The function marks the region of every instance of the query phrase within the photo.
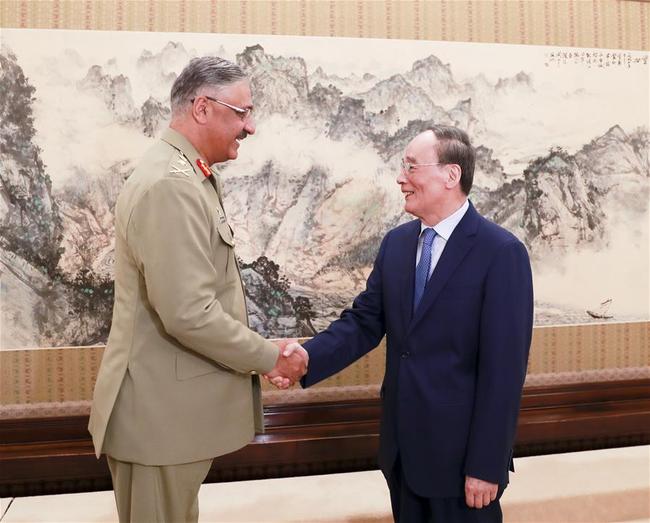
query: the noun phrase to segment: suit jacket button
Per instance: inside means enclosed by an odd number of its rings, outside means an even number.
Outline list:
[[[410,352],[406,351],[401,353],[401,357],[404,359],[408,358],[410,356]]]

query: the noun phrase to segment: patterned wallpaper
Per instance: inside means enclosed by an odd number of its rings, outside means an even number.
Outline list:
[[[650,322],[603,325],[584,325],[535,328],[528,370],[527,385],[537,385],[644,378],[650,377]],[[51,404],[71,403],[66,410],[59,410],[60,416],[79,409],[86,410],[91,397],[103,350],[102,346],[54,349],[13,350],[0,352],[0,417],[32,411],[17,405],[31,405],[51,410]],[[296,388],[289,392],[273,390],[265,385],[265,399],[267,403],[308,401],[319,400],[326,401],[336,398],[376,397],[383,377],[385,348],[382,344],[379,348],[338,374],[307,390]]]
[[[0,8],[1,26],[19,28],[49,28],[144,31],[178,31],[361,37],[442,40],[649,50],[650,5],[647,1],[617,0],[482,0],[394,1],[306,0],[298,1],[166,0],[4,0]]]

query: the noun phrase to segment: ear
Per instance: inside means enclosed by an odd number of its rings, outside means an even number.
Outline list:
[[[447,176],[446,187],[450,189],[455,187],[460,184],[461,174],[461,167],[457,164],[447,164]]]
[[[191,107],[191,111],[192,117],[197,123],[204,124],[207,122],[208,118],[207,111],[208,113],[208,102],[206,98],[202,96],[197,96],[193,103]]]

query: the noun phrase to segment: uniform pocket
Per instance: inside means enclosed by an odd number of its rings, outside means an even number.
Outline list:
[[[217,222],[217,229],[220,236],[225,243],[232,247],[236,246],[235,245],[234,238],[232,230],[225,220],[222,222]]]
[[[181,381],[217,372],[219,368],[217,364],[203,357],[183,352],[177,352],[175,365],[176,379]]]

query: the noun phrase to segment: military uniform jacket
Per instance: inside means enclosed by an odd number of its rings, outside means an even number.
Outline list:
[[[126,182],[116,204],[115,235],[115,299],[111,329],[95,387],[89,425],[97,455],[103,452],[119,460],[147,465],[170,465],[207,459],[231,452],[247,444],[262,427],[262,413],[258,373],[269,372],[278,358],[278,348],[248,328],[243,285],[235,256],[233,235],[222,206],[218,181],[207,178],[196,161],[201,157],[186,138],[169,128],[160,141],[149,150]]]

